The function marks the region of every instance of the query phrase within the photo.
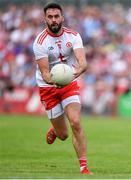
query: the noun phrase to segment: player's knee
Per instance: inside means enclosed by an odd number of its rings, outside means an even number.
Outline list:
[[[78,119],[74,120],[76,119],[72,120],[71,125],[72,129],[75,131],[79,132],[81,129],[81,125],[79,120]]]
[[[68,137],[68,133],[64,132],[66,133],[62,133],[56,136],[58,137],[58,138],[63,141],[67,139]]]

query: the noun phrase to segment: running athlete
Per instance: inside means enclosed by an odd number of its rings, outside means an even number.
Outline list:
[[[44,105],[49,119],[52,125],[52,127],[47,131],[46,138],[47,143],[50,144],[54,143],[55,139],[58,138],[61,140],[65,140],[68,136],[68,130],[64,115],[68,118],[70,125],[72,129],[73,139],[73,144],[80,166],[80,173],[85,174],[93,174],[89,170],[87,166],[86,149],[87,144],[83,129],[81,125],[81,107],[79,87],[77,83],[76,78],[80,76],[84,72],[85,72],[87,68],[87,64],[84,51],[82,40],[79,33],[69,29],[63,26],[64,18],[62,9],[60,5],[56,3],[48,3],[44,8],[44,18],[46,27],[36,38],[33,47],[35,58],[37,63],[36,78],[39,89],[41,101]],[[51,69],[54,65],[60,63],[64,63],[70,65],[74,70],[74,80],[70,84],[63,87],[57,87],[51,80],[50,73],[49,73]]]

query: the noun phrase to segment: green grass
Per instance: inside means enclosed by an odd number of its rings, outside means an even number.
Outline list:
[[[50,123],[45,117],[39,116],[26,116],[4,115],[0,115],[0,178],[6,178],[16,179],[21,178],[25,179],[29,178],[54,179],[82,179],[86,178],[93,179],[127,179],[131,178],[131,120],[127,119],[112,119],[104,117],[102,118],[95,118],[83,117],[83,126],[88,139],[88,163],[90,168],[95,174],[92,176],[80,175],[79,170],[79,166],[71,141],[71,133],[69,138],[65,141],[56,140],[53,145],[47,145],[45,142],[45,138],[46,130],[50,127]]]

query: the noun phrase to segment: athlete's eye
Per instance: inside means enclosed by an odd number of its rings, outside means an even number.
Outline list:
[[[51,19],[54,17],[52,15],[48,15],[48,18]]]
[[[60,17],[57,13],[57,15],[55,15],[55,18],[59,18]]]

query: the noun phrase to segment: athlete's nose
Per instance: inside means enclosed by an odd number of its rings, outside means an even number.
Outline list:
[[[52,19],[53,23],[56,23],[56,18],[54,16]]]
[[[52,19],[53,22],[56,22],[56,20],[54,16]]]

